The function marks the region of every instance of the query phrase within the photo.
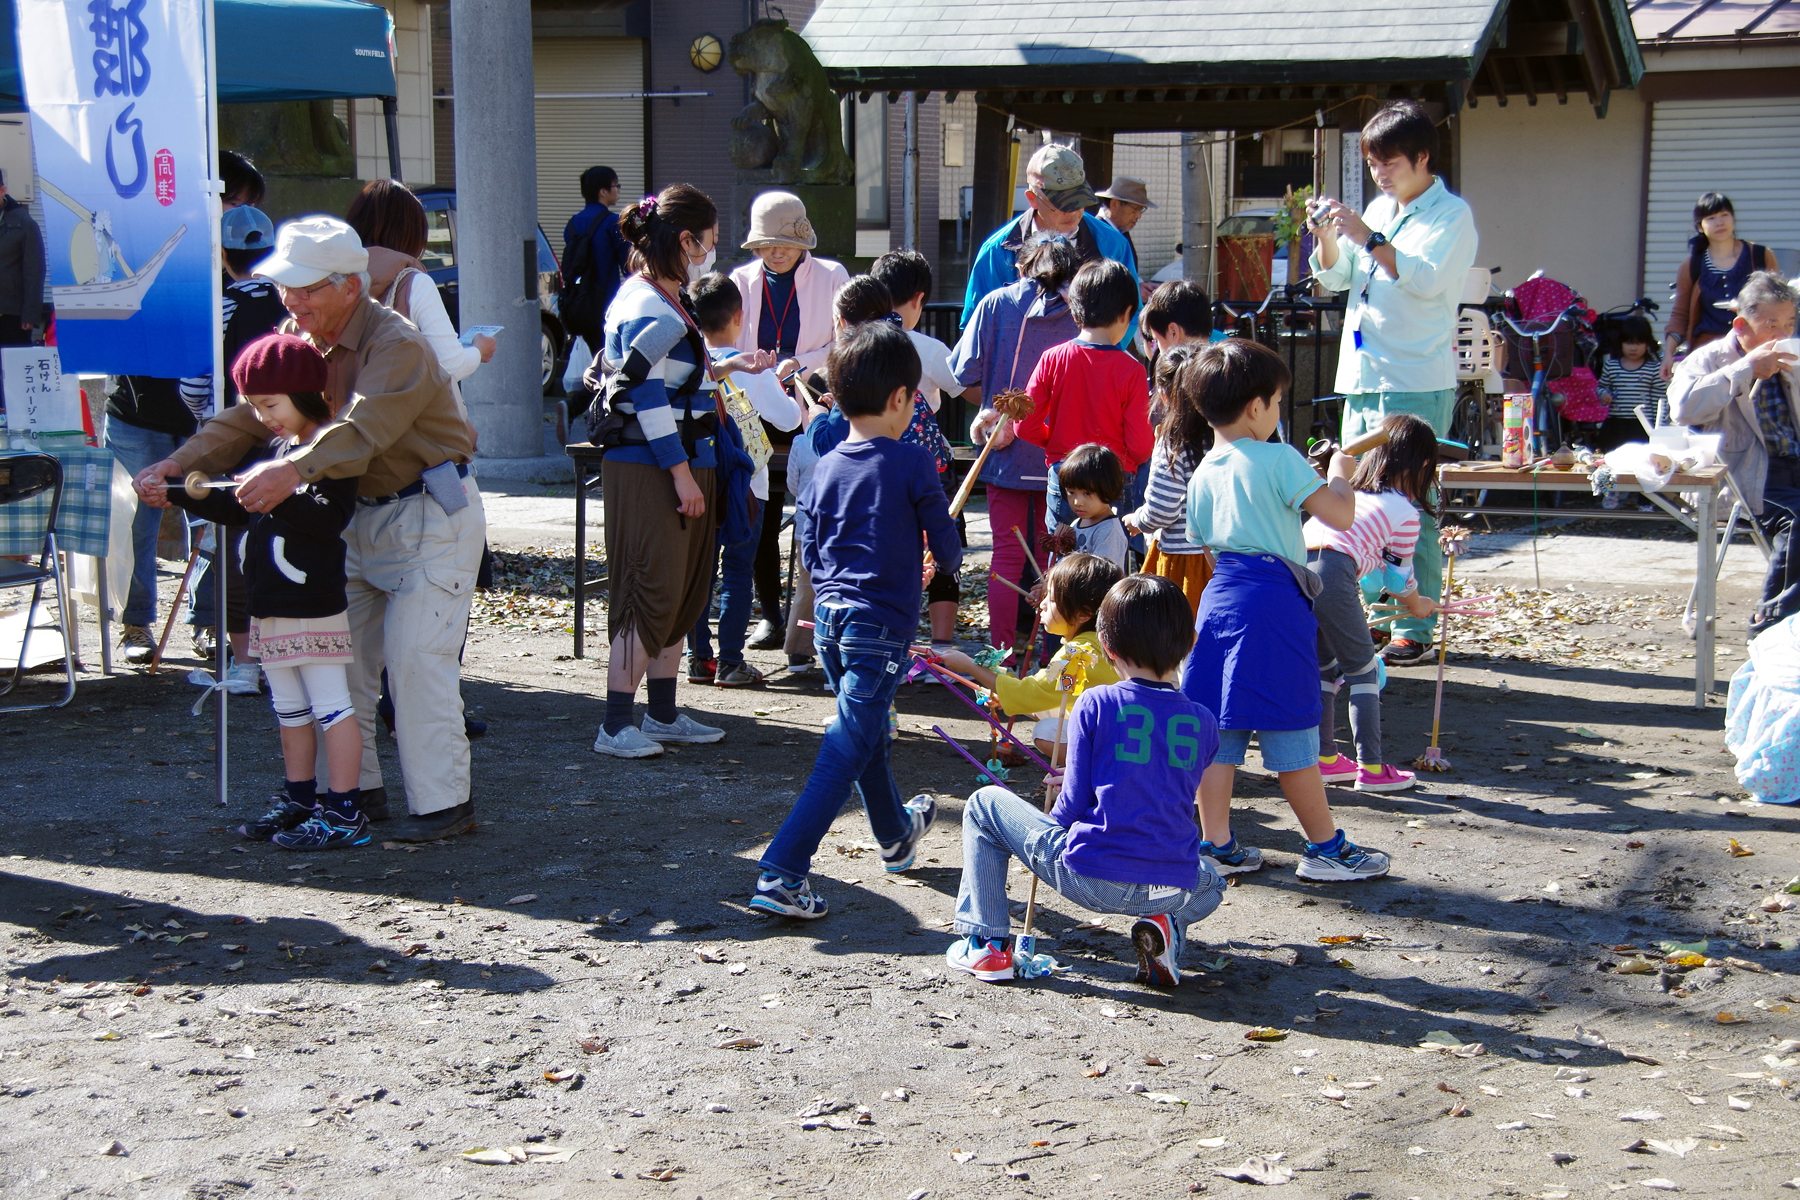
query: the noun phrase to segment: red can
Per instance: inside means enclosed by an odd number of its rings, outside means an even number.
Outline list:
[[[173,154],[167,148],[158,150],[154,156],[154,175],[155,195],[159,204],[166,207],[173,204],[175,197],[175,174]]]

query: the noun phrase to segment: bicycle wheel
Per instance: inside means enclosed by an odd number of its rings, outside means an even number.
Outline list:
[[[1460,382],[1447,437],[1469,446],[1472,458],[1482,457],[1488,440],[1485,418],[1486,402],[1483,382],[1479,380]]]

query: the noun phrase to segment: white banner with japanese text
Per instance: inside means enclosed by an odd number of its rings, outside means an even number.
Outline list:
[[[30,115],[46,221],[46,256],[64,370],[72,372],[146,375],[167,378],[209,373],[213,362],[212,240],[204,182],[214,174],[208,147],[206,0],[16,0],[21,80]]]

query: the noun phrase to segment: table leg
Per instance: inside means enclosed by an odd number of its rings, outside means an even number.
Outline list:
[[[97,596],[99,604],[98,621],[100,636],[100,647],[103,675],[109,676],[113,674],[109,633],[109,598],[107,574],[107,557],[96,557],[97,583]]]
[[[575,461],[575,519],[574,548],[575,564],[573,640],[573,654],[576,659],[584,658],[585,581],[585,521],[587,478],[585,461],[577,457]]]
[[[1698,493],[1697,504],[1699,510],[1695,596],[1696,618],[1695,641],[1695,707],[1704,709],[1712,689],[1715,666],[1716,542],[1716,509],[1719,494],[1715,488]]]

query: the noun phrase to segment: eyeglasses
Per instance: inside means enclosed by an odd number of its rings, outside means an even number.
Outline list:
[[[328,277],[313,285],[305,287],[289,287],[276,282],[276,289],[284,296],[298,295],[310,297],[332,284],[332,280]]]

